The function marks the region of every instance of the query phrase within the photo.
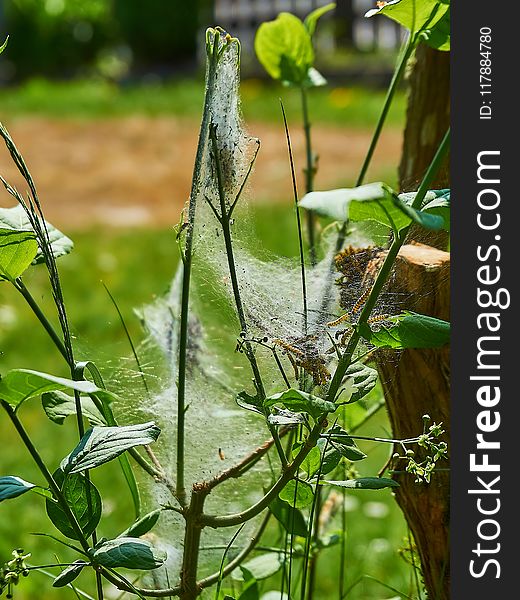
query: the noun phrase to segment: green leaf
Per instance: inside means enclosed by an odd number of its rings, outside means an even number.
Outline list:
[[[61,467],[65,473],[76,473],[99,466],[112,460],[130,448],[141,445],[147,445],[157,440],[161,430],[152,422],[142,424],[114,427],[94,427],[88,430],[73,451],[61,462]]]
[[[7,46],[9,39],[9,35],[7,35],[5,40],[1,47],[0,48],[0,54],[3,53],[3,52]]]
[[[304,516],[300,511],[278,498],[277,498],[268,506],[274,516],[282,525],[289,534],[300,536],[305,538],[308,534],[308,527]]]
[[[310,451],[306,456],[301,465],[302,470],[307,474],[309,478],[313,476],[319,469],[321,461],[321,456],[320,449],[315,446]],[[305,442],[297,442],[293,445],[292,452],[292,456],[295,457],[299,452],[303,446]]]
[[[259,587],[257,582],[254,576],[249,572],[245,566],[241,565],[239,569],[242,575],[244,583],[243,582],[241,593],[238,600],[259,600]]]
[[[265,399],[264,404],[264,408],[269,408],[277,404],[282,404],[288,409],[295,412],[302,412],[310,414],[314,418],[319,418],[322,414],[336,411],[337,406],[333,403],[299,390],[291,388],[280,393],[275,394]]]
[[[428,229],[437,230],[441,229],[450,230],[450,189],[445,189],[441,190],[431,190],[427,192],[422,202],[420,211],[415,210],[411,206],[418,192],[411,192],[399,194],[398,201],[394,199],[403,212],[409,215],[412,219]]]
[[[363,477],[361,478],[351,479],[343,481],[320,481],[319,485],[332,485],[336,487],[351,489],[378,490],[386,488],[392,488],[399,487],[399,484],[395,481],[389,478],[369,477]]]
[[[341,396],[350,394],[347,401],[350,404],[358,401],[364,397],[376,386],[378,375],[376,370],[360,362],[357,362],[350,365],[346,371],[344,387],[346,388]]]
[[[264,402],[257,396],[259,395],[254,396],[250,395],[246,391],[242,391],[237,395],[236,400],[237,404],[242,408],[255,412],[259,414],[263,414],[262,407]]]
[[[118,537],[140,537],[146,534],[154,527],[158,520],[163,509],[159,508],[147,514],[135,522]]]
[[[387,2],[383,2],[379,8],[369,10],[364,17],[371,17],[375,15],[382,14],[392,19],[400,24],[407,29],[416,33],[426,29],[431,29],[443,16],[449,8],[449,4],[438,0],[394,0]]]
[[[0,502],[7,499],[15,498],[36,487],[35,485],[16,476],[4,476],[0,478]]]
[[[81,474],[66,475],[59,469],[52,475],[60,488],[66,501],[77,520],[85,536],[89,537],[98,525],[102,514],[102,503],[100,495],[94,484],[90,482]],[[62,534],[69,538],[77,540],[78,536],[71,525],[66,513],[55,499],[46,499],[46,511],[51,521]]]
[[[358,448],[353,439],[349,437],[346,431],[336,424],[326,432],[329,440],[329,444],[333,446],[340,454],[342,456],[353,462],[365,459],[367,456]]]
[[[272,78],[295,85],[301,85],[306,80],[309,69],[313,66],[314,54],[310,33],[300,19],[289,13],[281,12],[275,20],[262,23],[258,29],[255,39],[255,51],[259,61]]]
[[[76,381],[51,375],[44,373],[31,370],[21,369],[15,369],[8,372],[0,381],[0,397],[15,407],[19,407],[24,401],[47,392],[71,390],[75,390],[81,393],[94,393],[103,392],[103,390],[99,390],[94,384],[88,381]]]
[[[304,21],[304,24],[308,31],[311,36],[313,36],[319,19],[324,15],[336,8],[336,3],[330,3],[328,4],[317,8],[307,15]]]
[[[267,553],[265,554],[259,555],[241,565],[244,568],[251,574],[256,581],[260,581],[268,578],[277,573],[280,569],[282,567],[283,561],[278,553]],[[244,576],[240,569],[235,569],[232,573],[232,578],[237,581],[244,581]]]
[[[425,41],[428,45],[440,51],[450,51],[451,43],[451,32],[450,11],[449,9],[437,23],[428,33],[428,37]]]
[[[279,498],[287,503],[291,506],[297,509],[305,508],[313,503],[314,493],[312,486],[305,482],[299,480],[291,479],[279,493]]]
[[[326,444],[327,439],[320,438],[317,443],[317,446],[323,454],[324,451],[321,468],[321,474],[326,475],[332,472],[339,464],[341,460],[342,455],[336,447],[332,443]]]
[[[450,323],[439,319],[411,312],[406,312],[399,315],[387,318],[393,326],[381,326],[379,330],[372,329],[369,325],[365,324],[359,327],[359,333],[372,344],[377,347],[398,349],[413,348],[435,348],[447,345],[450,341]]]
[[[93,552],[92,556],[95,562],[103,566],[110,568],[122,568],[146,570],[150,570],[155,569],[163,565],[167,557],[164,551],[156,549],[148,542],[139,538],[125,537],[121,537],[106,542],[101,545]]]
[[[29,231],[18,231],[8,228],[0,228],[0,281],[13,281],[20,276],[30,266],[38,251],[38,246],[33,232]]]
[[[4,227],[24,232],[28,231],[34,233],[33,229],[25,211],[20,204],[12,208],[0,208],[0,227]],[[74,245],[71,239],[70,239],[48,222],[45,222],[49,237],[52,253],[56,259],[71,252]],[[36,264],[44,262],[44,258],[41,250],[38,246],[36,256],[33,257],[32,264]]]
[[[76,415],[76,405],[75,398],[57,390],[56,392],[47,392],[42,395],[42,406],[48,418],[55,423],[62,425],[66,417],[72,415]],[[106,425],[105,419],[94,403],[91,398],[83,397],[81,400],[82,414],[89,422],[91,426],[97,425],[101,426]]]
[[[389,186],[381,182],[376,182],[352,188],[344,188],[322,192],[318,191],[307,193],[300,202],[300,206],[314,211],[320,215],[342,221],[349,220],[354,221],[373,220],[389,227],[396,227],[398,231],[410,223],[410,218],[406,215],[396,206],[393,199],[395,195]]]
[[[277,409],[277,412],[274,414],[270,414],[267,419],[270,424],[279,426],[284,425],[297,425],[304,422],[304,416],[300,413],[294,413],[294,412],[282,409]]]
[[[87,565],[90,564],[82,560],[78,560],[63,570],[60,575],[57,576],[53,583],[53,587],[63,587],[68,585],[78,577],[85,566],[89,566]]]

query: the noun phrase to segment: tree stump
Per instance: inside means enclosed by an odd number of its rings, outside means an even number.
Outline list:
[[[414,437],[421,433],[423,425],[422,416],[428,413],[434,423],[442,422],[445,430],[449,433],[450,413],[450,352],[449,347],[440,349],[413,349],[402,351],[396,363],[395,351],[377,351],[376,356],[394,437],[398,439]],[[396,490],[396,500],[404,514],[414,538],[420,558],[424,583],[430,600],[449,600],[449,471],[433,473],[430,484],[415,483],[413,475],[406,473],[393,475],[400,485]],[[398,309],[413,311],[449,321],[450,283],[449,279],[450,253],[425,245],[412,243],[402,248],[395,265],[395,274],[387,285],[386,292],[397,293],[402,300]],[[367,267],[367,277],[371,278],[377,273],[380,262],[385,258],[383,254],[374,260]],[[445,469],[449,466],[447,461],[439,461],[436,467]],[[420,463],[422,447],[416,450],[416,460]],[[446,432],[444,441],[448,441]]]

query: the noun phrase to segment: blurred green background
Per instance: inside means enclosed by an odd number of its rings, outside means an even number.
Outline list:
[[[5,0],[0,3],[0,36],[10,35],[8,48],[0,60],[0,120],[8,126],[32,168],[48,218],[75,240],[75,251],[59,263],[70,318],[79,352],[105,362],[106,374],[129,349],[116,313],[100,281],[104,282],[117,300],[136,342],[143,336],[133,310],[166,292],[178,260],[174,230],[189,182],[203,94],[203,74],[200,51],[203,30],[223,8],[202,0]],[[361,43],[352,36],[351,3],[342,2],[337,17],[324,22],[318,63],[331,84],[311,92],[310,103],[316,149],[322,157],[317,182],[322,188],[353,184],[384,98],[384,90],[395,56],[395,44]],[[278,100],[282,95],[295,139],[298,172],[302,188],[301,114],[298,93],[267,82],[245,42],[242,112],[266,146],[250,193],[254,229],[267,249],[286,257],[297,256],[297,240],[290,194],[290,181]],[[347,597],[353,600],[374,600],[401,597],[395,590],[411,595],[414,585],[412,570],[398,551],[408,544],[406,527],[390,493],[364,493],[348,496],[348,533],[347,588],[366,573],[384,583],[364,579]],[[16,366],[66,375],[62,362],[15,291],[3,283],[0,287],[0,374]],[[32,564],[43,564],[70,557],[68,550],[46,538],[31,536],[30,532],[57,533],[43,517],[43,501],[30,494],[0,505],[0,564],[9,559],[12,550],[21,546],[32,553]],[[50,424],[35,401],[24,407],[21,417],[49,464],[54,467],[76,441],[75,427]],[[131,505],[117,469],[109,465],[98,470],[96,483],[103,493],[106,508],[100,534],[108,537],[118,534],[131,521]],[[395,183],[406,99],[400,92],[388,118],[388,125],[369,177]],[[10,424],[0,414],[0,475],[15,474],[32,481],[40,479]],[[70,589],[54,590],[44,575],[35,572],[16,589],[16,599],[75,598]],[[325,550],[320,561],[318,599],[335,595],[337,590],[338,546]],[[52,302],[43,267],[29,273],[25,281],[42,306],[51,310]],[[370,455],[362,471],[372,475],[384,464],[390,448],[365,445]],[[382,411],[364,430],[364,434],[385,435],[389,425]],[[93,156],[120,136],[129,136],[103,160],[102,174]],[[0,152],[0,174],[17,180],[6,152]],[[119,222],[113,206],[138,216]],[[91,577],[81,577],[79,586],[92,593]],[[277,6],[290,10],[292,3],[272,3],[273,17]],[[167,152],[176,145],[181,162]],[[10,198],[4,194],[1,206],[12,206]],[[241,2],[227,3],[238,11]],[[156,138],[162,131],[164,139],[159,145]],[[154,174],[154,167],[166,174]]]

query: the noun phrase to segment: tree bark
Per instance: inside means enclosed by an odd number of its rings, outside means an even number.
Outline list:
[[[416,50],[415,61],[409,79],[409,94],[406,126],[404,134],[403,149],[399,171],[400,191],[416,191],[432,159],[450,124],[450,53],[435,50],[424,44],[420,44]],[[449,238],[446,232],[434,233],[425,230],[416,225],[411,232],[411,239],[446,250]],[[441,189],[449,187],[449,157],[448,155],[432,184],[432,189]]]
[[[402,351],[396,362],[395,351],[377,351],[376,357],[394,437],[398,439],[414,437],[422,432],[422,416],[428,414],[431,418],[430,424],[442,422],[445,430],[449,432],[450,414],[449,348]],[[448,471],[433,472],[431,483],[415,483],[412,474],[400,473],[393,475],[400,485],[396,492],[396,500],[403,512],[414,538],[420,559],[423,579],[429,600],[449,600],[449,475]],[[410,310],[449,321],[449,309],[450,285],[449,278],[450,258],[449,253],[421,244],[404,245],[396,261],[395,273],[386,290],[400,299],[398,310]],[[366,277],[372,278],[377,272],[384,257],[384,253],[369,264]],[[417,447],[415,459],[421,463],[423,449]],[[437,468],[448,469],[448,461],[439,461]],[[443,441],[448,441],[446,433]],[[396,452],[403,450],[397,446]]]

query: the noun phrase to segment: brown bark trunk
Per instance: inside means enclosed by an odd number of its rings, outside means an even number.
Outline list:
[[[415,62],[409,80],[409,95],[406,126],[404,134],[402,159],[399,168],[400,191],[413,191],[417,189],[432,159],[450,124],[450,53],[437,51],[424,44],[420,44],[416,51]],[[448,235],[444,232],[434,234],[417,226],[412,229],[411,237],[415,240],[443,249],[447,247]],[[447,157],[432,184],[432,189],[441,189],[449,187],[449,157]]]
[[[394,437],[398,439],[414,437],[422,432],[422,415],[429,414],[433,422],[442,422],[445,430],[449,431],[450,413],[449,349],[404,350],[396,361],[395,351],[378,351],[377,360]],[[396,492],[396,499],[404,514],[413,536],[420,557],[423,579],[430,600],[449,600],[449,542],[448,535],[449,513],[449,475],[447,471],[433,473],[431,484],[415,483],[413,475],[402,473],[393,475],[400,485]],[[398,309],[408,309],[445,320],[449,320],[449,276],[450,258],[448,253],[428,246],[410,244],[403,247],[396,261],[395,274],[386,291],[397,293],[403,299]],[[382,258],[377,258],[369,265],[367,273],[369,278],[377,271]],[[417,447],[415,459],[420,463],[422,449]],[[443,469],[448,468],[447,461],[440,461],[437,466]]]

